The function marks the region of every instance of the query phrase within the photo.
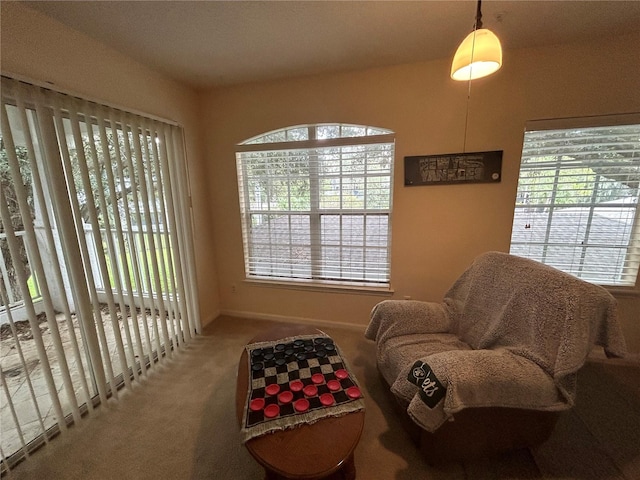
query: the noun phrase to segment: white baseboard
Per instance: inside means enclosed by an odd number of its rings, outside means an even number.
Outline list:
[[[232,310],[223,310],[219,311],[219,315],[259,320],[301,324],[324,328],[329,328],[334,327],[347,329],[355,331],[360,331],[364,332],[367,326],[352,323],[332,321],[319,319],[315,319],[300,317],[295,317],[272,314],[268,314],[255,312],[251,312]]]

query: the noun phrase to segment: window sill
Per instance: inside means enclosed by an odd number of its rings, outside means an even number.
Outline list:
[[[640,289],[633,287],[605,287],[604,288],[615,297],[640,297]]]
[[[243,281],[248,284],[260,287],[312,291],[349,294],[378,295],[385,296],[390,296],[394,294],[394,290],[389,286],[376,286],[364,283],[346,284],[338,282],[311,280],[299,280],[291,281],[267,279],[255,278],[247,278]]]

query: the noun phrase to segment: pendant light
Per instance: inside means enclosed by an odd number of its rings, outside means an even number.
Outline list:
[[[487,29],[482,28],[481,0],[478,0],[477,6],[476,21],[473,30],[463,41],[458,48],[454,57],[451,70],[451,78],[458,81],[467,81],[484,77],[496,72],[502,66],[502,50],[500,42],[498,38],[494,33]]]

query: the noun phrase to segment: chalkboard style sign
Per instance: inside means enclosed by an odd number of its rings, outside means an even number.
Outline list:
[[[404,158],[405,178],[405,186],[437,185],[471,183],[496,183],[501,181],[501,171],[503,150],[498,151],[478,152],[420,156],[408,156]]]

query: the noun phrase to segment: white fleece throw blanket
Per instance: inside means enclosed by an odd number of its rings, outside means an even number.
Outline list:
[[[576,374],[594,345],[602,346],[608,356],[623,357],[627,349],[617,320],[616,301],[604,288],[588,283],[538,262],[498,252],[489,252],[479,256],[445,295],[443,304],[394,300],[382,302],[374,307],[365,337],[376,341],[378,368],[392,387],[392,391],[416,423],[432,433],[461,409],[473,407],[506,407],[553,411],[568,409],[575,404]]]

